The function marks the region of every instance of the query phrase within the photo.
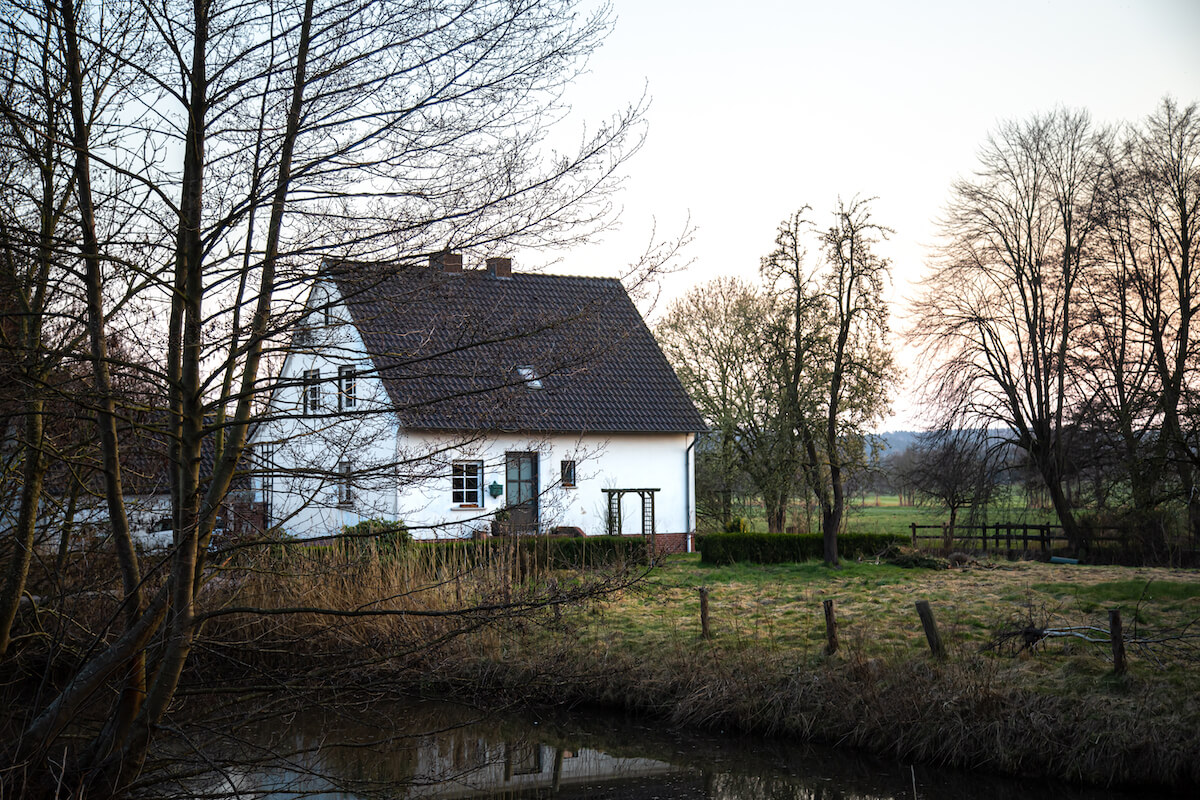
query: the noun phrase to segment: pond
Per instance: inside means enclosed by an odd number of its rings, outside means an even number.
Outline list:
[[[643,799],[772,800],[888,800],[901,798],[994,800],[1113,800],[1133,795],[1037,780],[1021,780],[945,770],[869,757],[856,752],[760,738],[674,730],[669,725],[600,712],[496,713],[447,702],[391,700],[284,712],[231,733],[213,734],[191,778],[176,783],[173,793],[161,782],[152,787],[154,794],[266,800],[365,800],[369,798],[554,798],[564,800]],[[186,758],[174,763],[184,774]]]

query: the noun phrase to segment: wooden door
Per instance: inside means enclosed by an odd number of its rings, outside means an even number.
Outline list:
[[[510,528],[514,534],[533,534],[538,532],[538,495],[539,491],[538,472],[538,454],[534,452],[508,452],[506,456],[506,496]]]

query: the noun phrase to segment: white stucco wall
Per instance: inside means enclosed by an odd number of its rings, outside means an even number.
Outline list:
[[[252,441],[262,474],[258,480],[269,508],[269,522],[291,535],[308,538],[336,533],[345,525],[372,518],[396,519],[395,474],[397,426],[382,382],[370,373],[373,367],[355,327],[344,323],[349,318],[343,308],[333,307],[328,326],[321,312],[314,312],[310,321],[311,337],[287,354],[260,426],[256,427]],[[357,370],[354,408],[338,409],[338,367],[353,366]],[[317,413],[304,413],[303,375],[310,370],[320,371],[322,407]],[[354,501],[348,504],[339,502],[337,471],[341,462],[352,464]],[[321,287],[335,297],[333,287]]]
[[[575,526],[590,535],[606,533],[606,502],[603,488],[659,488],[655,496],[655,523],[658,533],[686,532],[694,529],[694,473],[688,448],[692,434],[642,435],[537,435],[533,434],[498,436],[482,442],[462,443],[447,434],[408,431],[401,437],[405,448],[415,452],[438,452],[438,465],[423,481],[397,484],[397,512],[419,538],[470,536],[473,529],[487,528],[493,515],[508,504],[505,468],[507,452],[537,452],[539,457],[539,520],[542,531],[558,526]],[[483,486],[498,482],[505,491],[495,499],[485,490],[483,508],[459,508],[452,503],[451,464],[460,461],[483,461]],[[623,532],[641,533],[641,506],[639,496],[629,493],[622,502]],[[576,487],[564,487],[561,483],[561,461],[576,461]]]
[[[506,452],[537,452],[539,457],[539,520],[542,531],[557,526],[576,526],[590,535],[606,532],[605,488],[656,488],[655,523],[660,534],[694,530],[694,480],[692,434],[506,435],[482,440],[473,433],[401,431],[382,382],[371,373],[372,366],[354,326],[338,323],[348,317],[336,308],[329,326],[318,318],[310,344],[287,355],[266,414],[253,439],[257,454],[270,458],[264,488],[270,508],[270,522],[292,535],[304,538],[327,536],[364,519],[404,520],[417,538],[470,536],[473,530],[489,528],[492,516],[506,506],[505,456]],[[465,509],[452,503],[451,465],[463,461],[483,461],[484,506]],[[358,369],[355,409],[337,411],[337,367],[351,365]],[[318,414],[303,414],[302,377],[307,370],[320,370],[323,406]],[[641,533],[641,504],[636,494],[623,498],[623,532]],[[351,464],[353,499],[348,503],[339,502],[337,468],[342,461]],[[576,487],[561,486],[561,461],[576,461]],[[505,490],[494,499],[485,488],[497,481]]]

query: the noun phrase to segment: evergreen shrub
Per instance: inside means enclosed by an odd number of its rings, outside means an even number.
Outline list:
[[[824,555],[823,537],[819,534],[756,533],[715,533],[699,537],[698,544],[702,563],[719,565],[743,562],[768,564],[820,560]],[[872,556],[895,544],[901,544],[906,541],[905,537],[892,534],[869,534],[856,533],[838,535],[838,552],[840,558],[854,558]]]
[[[724,531],[727,533],[747,533],[751,531],[752,527],[750,521],[744,517],[734,517],[725,524]]]

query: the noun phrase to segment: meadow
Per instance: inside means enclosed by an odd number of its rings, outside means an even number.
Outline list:
[[[1108,609],[1121,609],[1128,638],[1180,631],[1200,635],[1200,591],[1200,573],[1194,570],[1048,564],[1035,561],[982,560],[963,569],[913,569],[873,562],[852,562],[835,571],[819,563],[709,566],[693,554],[672,557],[643,581],[606,606],[581,632],[581,637],[646,655],[700,639],[700,587],[707,589],[711,639],[702,646],[738,650],[748,646],[784,654],[796,664],[816,665],[827,661],[823,600],[834,600],[841,660],[872,659],[899,660],[928,654],[926,640],[914,607],[917,599],[930,602],[950,657],[972,658],[989,650],[999,633],[1017,626],[1044,629],[1107,627]],[[1066,635],[1016,655],[1031,688],[1083,689],[1072,676],[1111,673],[1110,651],[1102,645]],[[1138,663],[1140,674],[1187,680],[1197,676],[1200,646],[1194,649],[1159,648],[1157,659]]]
[[[847,532],[908,535],[912,523],[919,525],[939,525],[948,519],[948,512],[940,506],[927,504],[902,504],[898,496],[869,493],[848,498],[845,524]],[[1043,524],[1052,524],[1057,520],[1052,510],[1031,504],[1022,493],[1014,491],[1004,498],[989,505],[984,516],[988,522]],[[740,504],[740,513],[746,517],[751,530],[765,532],[767,528],[761,502],[747,500]],[[815,532],[819,529],[819,513],[813,510],[807,516],[803,505],[796,504],[789,514],[789,524],[808,528]],[[960,513],[960,519],[965,521],[966,511]]]

